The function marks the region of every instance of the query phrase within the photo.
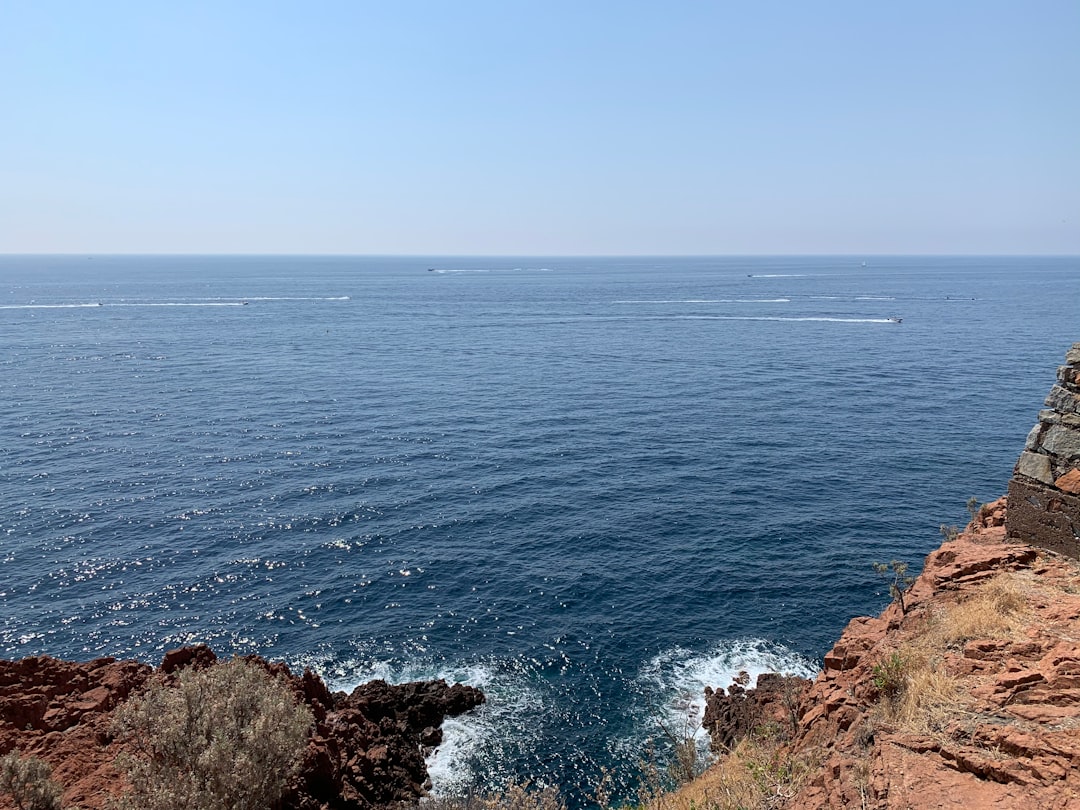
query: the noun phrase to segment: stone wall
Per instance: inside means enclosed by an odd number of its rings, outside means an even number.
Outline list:
[[[1030,433],[1017,463],[1008,489],[1007,534],[1010,539],[1029,543],[1080,558],[1080,343],[1075,343],[1066,354],[1066,364],[1058,369],[1058,382],[1051,389],[1037,423]]]

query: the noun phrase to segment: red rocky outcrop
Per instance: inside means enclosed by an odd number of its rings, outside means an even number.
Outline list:
[[[439,680],[398,685],[377,681],[359,686],[350,694],[330,692],[319,677],[307,670],[301,675],[293,675],[286,666],[249,655],[248,659],[285,678],[296,697],[309,705],[316,721],[299,775],[282,805],[283,810],[358,810],[417,800],[428,786],[423,754],[441,741],[440,725],[445,717],[460,714],[484,702],[480,690]],[[113,762],[123,748],[111,735],[112,710],[156,674],[166,677],[186,667],[202,668],[215,665],[217,658],[207,646],[201,645],[168,652],[158,670],[137,662],[104,658],[80,664],[43,656],[0,662],[0,755],[15,749],[50,762],[55,779],[63,786],[65,803],[92,810],[103,807],[110,795],[123,788]],[[9,797],[0,797],[1,810],[12,807]]]
[[[784,756],[820,763],[798,793],[775,806],[805,810],[848,807],[874,810],[935,808],[1053,810],[1080,808],[1080,564],[1050,551],[1005,540],[1005,499],[985,506],[968,530],[927,557],[923,571],[906,596],[907,614],[894,602],[878,618],[854,618],[824,661],[823,670],[796,700],[797,720]],[[874,668],[907,643],[916,640],[946,607],[960,603],[989,578],[1011,570],[1024,583],[1025,603],[1022,625],[1006,638],[973,639],[945,651],[938,665],[958,680],[960,699],[944,728],[919,734],[882,715]],[[734,725],[744,730],[759,722],[776,722],[778,711],[774,684],[765,683],[768,695],[753,699],[753,692],[714,695],[733,715],[751,699],[764,711],[755,721],[739,717]],[[735,738],[729,736],[721,742],[729,747]]]

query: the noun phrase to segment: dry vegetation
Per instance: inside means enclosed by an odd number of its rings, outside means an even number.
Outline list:
[[[24,757],[17,751],[12,751],[0,759],[0,792],[10,796],[17,810],[61,810],[61,799],[62,789],[52,778],[51,768],[45,761],[33,756]]]
[[[939,734],[968,708],[968,698],[957,677],[949,671],[949,659],[960,655],[966,642],[976,639],[1017,640],[1022,630],[1034,584],[1029,574],[1003,573],[991,578],[954,603],[945,606],[928,615],[910,617],[914,630],[900,645],[882,658],[872,672],[880,700],[865,729],[870,738],[875,725],[893,726],[919,734]],[[782,729],[765,730],[743,741],[695,781],[673,793],[655,796],[647,805],[654,810],[771,810],[790,806],[790,802],[821,762],[811,753],[793,757]],[[869,760],[857,764],[854,773],[856,782],[869,783]]]
[[[785,745],[787,738],[775,729],[765,729],[739,743],[719,761],[713,765],[693,782],[672,793],[657,795],[646,805],[653,810],[748,810],[755,807],[764,810],[784,807],[787,801],[795,795],[819,762],[812,756],[791,756]]]
[[[966,695],[955,676],[948,671],[948,654],[959,654],[967,641],[978,639],[1013,640],[1026,612],[1028,586],[1019,574],[1003,573],[988,580],[967,596],[925,618],[920,628],[874,668],[874,682],[880,693],[879,719],[916,733],[934,733],[943,731],[950,721],[966,708]]]
[[[173,686],[157,679],[148,689],[122,706],[117,712],[114,729],[118,737],[128,742],[138,753],[120,761],[131,789],[115,803],[118,810],[267,810],[277,806],[285,786],[295,773],[314,719],[306,705],[298,704],[285,684],[257,666],[238,659],[202,670],[183,670]]]

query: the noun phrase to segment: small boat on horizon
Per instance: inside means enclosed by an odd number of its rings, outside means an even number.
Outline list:
[[[892,323],[898,323],[896,324],[902,323],[902,318],[900,317],[891,317],[887,320]]]

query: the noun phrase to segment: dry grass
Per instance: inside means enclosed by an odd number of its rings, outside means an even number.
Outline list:
[[[757,735],[743,740],[723,758],[711,766],[694,781],[671,793],[658,796],[648,803],[649,810],[768,810],[784,807],[788,801],[798,793],[806,779],[819,763],[815,758],[804,756],[792,757],[779,736]]]
[[[973,639],[1012,639],[1017,637],[1028,609],[1027,583],[1018,574],[1002,573],[986,581],[954,604],[945,606],[899,647],[875,667],[875,683],[883,696],[878,708],[881,718],[913,733],[932,734],[941,732],[967,707],[968,697],[957,678],[948,671],[947,658]]]
[[[1002,573],[983,583],[969,595],[954,605],[947,607],[929,629],[928,641],[943,648],[959,646],[972,639],[1009,639],[1022,624],[1022,620],[1027,612],[1027,586],[1018,574]]]
[[[966,706],[966,694],[961,689],[957,678],[947,672],[941,660],[922,657],[917,653],[911,652],[908,659],[911,663],[905,686],[898,699],[892,703],[892,720],[907,730],[920,733],[935,733],[943,731],[949,723]]]

